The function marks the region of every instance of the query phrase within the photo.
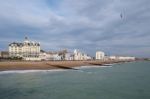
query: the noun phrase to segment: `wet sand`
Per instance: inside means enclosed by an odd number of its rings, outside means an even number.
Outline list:
[[[101,66],[105,64],[109,64],[121,62],[122,61],[105,61],[105,62],[93,60],[94,61],[42,61],[36,62],[26,61],[22,61],[12,62],[10,61],[0,62],[0,71],[16,70],[43,70],[58,69],[75,69],[72,67],[83,66],[88,66],[88,65],[92,66],[96,65]]]

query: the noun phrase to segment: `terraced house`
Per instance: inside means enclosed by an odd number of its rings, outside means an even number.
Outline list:
[[[40,56],[40,43],[32,41],[29,41],[27,37],[25,37],[25,39],[23,43],[14,42],[10,44],[9,45],[9,56],[12,57],[20,57],[24,59],[22,60],[41,60],[39,56]]]

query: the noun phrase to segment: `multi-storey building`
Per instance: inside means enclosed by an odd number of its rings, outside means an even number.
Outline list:
[[[40,43],[35,42],[31,41],[30,42],[26,36],[25,39],[23,43],[18,43],[14,42],[10,44],[9,45],[9,56],[12,57],[21,57],[25,60],[41,60],[39,56],[40,52]]]
[[[97,51],[96,54],[96,60],[104,60],[105,56],[105,53],[101,51]]]
[[[91,60],[92,58],[86,54],[81,52],[80,51],[75,49],[74,52],[74,60]]]

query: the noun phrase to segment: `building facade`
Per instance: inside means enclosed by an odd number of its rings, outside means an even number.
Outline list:
[[[133,60],[131,61],[135,60],[135,57],[125,56],[110,56],[109,59],[112,60],[127,61],[130,61]]]
[[[18,43],[14,42],[10,44],[9,45],[9,56],[12,57],[20,57],[24,59],[22,60],[41,60],[39,56],[40,54],[40,43],[35,42],[33,41],[29,41],[27,37],[25,37],[25,39],[23,43]]]
[[[46,60],[56,61],[63,60],[63,58],[61,54],[60,56],[58,52],[41,52],[40,55],[41,60],[45,61]]]
[[[80,52],[80,51],[75,49],[74,52],[74,60],[91,60],[92,58],[88,55],[84,53]]]
[[[96,60],[104,60],[105,56],[105,53],[101,51],[97,51],[96,54]]]
[[[65,60],[74,60],[74,56],[73,53],[66,53],[65,56]]]
[[[9,58],[9,52],[7,51],[1,51],[0,54],[0,58]]]

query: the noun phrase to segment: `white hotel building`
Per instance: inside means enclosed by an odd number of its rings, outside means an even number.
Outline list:
[[[18,43],[14,42],[10,44],[9,45],[9,56],[12,57],[22,57],[24,61],[25,60],[33,60],[31,61],[37,60],[41,60],[39,56],[40,54],[40,43],[35,42],[31,41],[30,42],[26,36],[25,39],[23,43]]]

